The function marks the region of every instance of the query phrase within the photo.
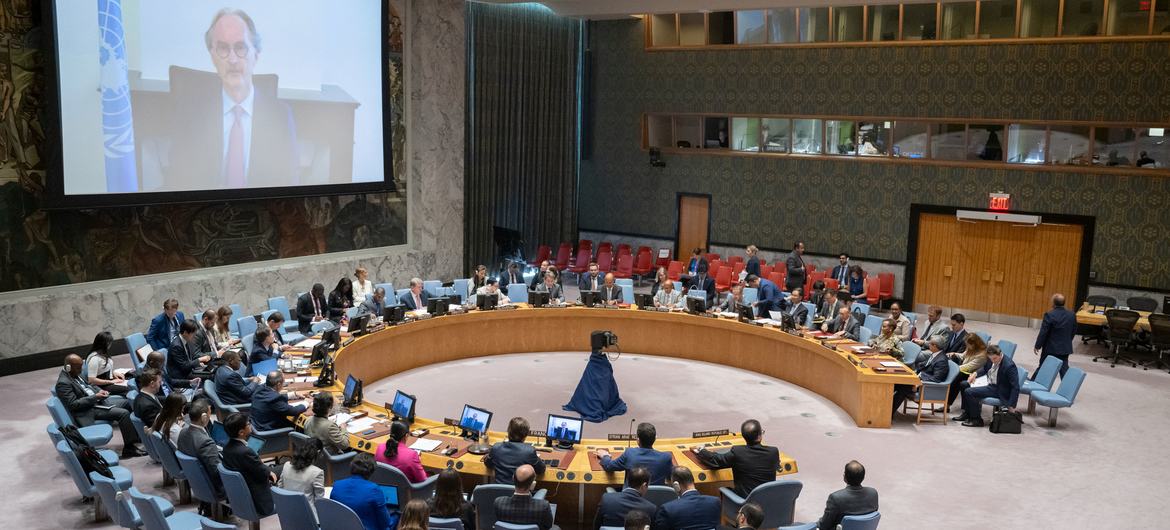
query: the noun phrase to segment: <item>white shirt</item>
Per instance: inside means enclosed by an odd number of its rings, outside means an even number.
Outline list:
[[[371,280],[367,280],[363,283],[358,280],[354,280],[352,283],[353,294],[355,302],[359,304],[367,299],[367,295],[372,295],[374,291]]]
[[[244,100],[238,104],[243,110],[240,119],[243,130],[243,156],[244,168],[243,175],[247,178],[249,166],[253,112],[254,108],[254,87]],[[230,145],[230,135],[235,118],[232,110],[237,104],[224,90],[222,96],[223,120],[223,133],[222,172],[226,177],[226,167]]]
[[[489,292],[488,288],[489,287],[485,286],[478,289],[476,293],[478,295],[485,295],[498,294],[497,304],[507,304],[511,303],[510,299],[500,290],[497,287],[495,293]]]

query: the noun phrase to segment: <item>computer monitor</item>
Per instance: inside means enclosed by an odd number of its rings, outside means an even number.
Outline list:
[[[445,297],[432,297],[427,299],[427,312],[433,316],[440,316],[448,313],[448,307],[450,302],[448,298],[444,296]]]
[[[643,293],[637,293],[634,295],[635,303],[639,308],[644,309],[654,308],[653,296],[649,294]]]
[[[352,318],[349,322],[347,329],[351,335],[356,336],[364,334],[371,318],[373,314],[365,313]]]
[[[479,310],[493,310],[498,304],[498,294],[480,294],[476,295],[476,305]]]
[[[401,323],[405,318],[405,306],[399,305],[386,307],[383,310],[383,321],[387,323]]]
[[[318,342],[312,349],[310,360],[310,364],[312,365],[326,360],[330,346],[324,342]]]
[[[528,290],[528,296],[529,304],[533,307],[542,307],[548,305],[550,301],[550,293],[546,291]]]
[[[599,298],[599,292],[590,290],[584,290],[580,291],[580,295],[581,303],[586,306],[594,306],[598,304]]]
[[[704,298],[692,297],[686,297],[686,306],[689,313],[696,314],[704,313],[706,300]]]
[[[737,304],[737,310],[738,320],[741,322],[752,322],[755,318],[754,310],[750,304]]]
[[[415,413],[416,397],[405,393],[398,389],[389,408],[396,420],[405,420],[408,424],[414,422]]]
[[[490,424],[492,412],[469,405],[465,405],[460,419],[459,426],[466,431],[474,438],[479,432],[483,432],[487,430]]]
[[[331,327],[323,332],[321,338],[321,342],[328,344],[331,349],[337,349],[340,345],[340,328],[336,327]]]
[[[582,437],[583,419],[550,414],[548,416],[546,433],[549,440],[554,440],[558,442],[558,447],[565,449],[570,449],[573,444],[580,444]]]
[[[351,374],[346,376],[347,378],[343,392],[343,403],[349,403],[353,402],[354,396],[358,389],[359,381]]]

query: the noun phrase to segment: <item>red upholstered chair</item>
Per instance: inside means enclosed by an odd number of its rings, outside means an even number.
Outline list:
[[[592,252],[593,244],[592,240],[585,239],[581,239],[578,243],[578,250],[583,249],[588,249]]]
[[[734,261],[732,265],[732,273],[733,277],[738,278],[740,274],[745,268],[745,262],[741,261]]]
[[[570,260],[572,256],[572,245],[566,242],[561,244],[558,250],[556,260],[554,265],[557,270],[564,270],[568,268]]]
[[[632,255],[631,245],[623,243],[618,245],[617,256],[622,256],[620,255],[627,254]]]
[[[627,253],[620,255],[617,260],[617,267],[613,272],[615,278],[632,278],[633,274],[633,256]]]
[[[824,280],[828,274],[823,271],[818,272],[813,272],[806,277],[806,283],[803,290],[803,294],[804,300],[809,300],[811,296],[812,284],[819,280]]]
[[[673,261],[673,260],[668,263],[667,268],[667,277],[673,281],[677,281],[680,279],[683,268],[683,263],[679,261]]]
[[[839,281],[835,279],[830,278],[826,278],[825,280],[826,289],[829,290],[835,291],[839,290],[840,286]]]
[[[770,279],[770,276],[774,269],[773,266],[769,265],[761,264],[760,273],[761,277],[768,278]]]
[[[761,266],[763,266],[767,265],[767,260],[763,258],[760,258],[759,261]]]
[[[742,263],[746,260],[741,256],[731,256],[727,261],[732,264],[737,263]]]
[[[725,265],[718,259],[709,261],[708,266],[709,264],[708,270],[710,274],[717,274],[720,267]]]
[[[637,250],[634,254],[636,256],[643,253],[643,252],[648,253],[652,255],[653,251],[652,251],[651,247],[642,245],[644,246],[639,246]]]
[[[732,281],[732,271],[731,267],[725,266],[721,266],[716,274],[715,279],[716,290],[720,293],[726,292],[731,289]]]
[[[639,281],[654,273],[656,269],[653,264],[651,258],[650,250],[647,248],[645,252],[640,252],[635,259],[632,271],[633,274],[639,277]]]
[[[774,283],[779,289],[783,289],[785,282],[785,276],[784,272],[774,271],[769,274],[768,279]]]
[[[597,249],[598,258],[602,252],[609,252],[612,256],[612,250],[613,246],[611,242],[605,241],[607,242],[601,242]]]
[[[590,249],[583,248],[578,250],[576,260],[573,266],[568,269],[569,272],[579,275],[588,271],[591,256]]]
[[[550,258],[551,254],[551,247],[547,245],[540,245],[537,250],[536,254],[535,259],[529,262],[530,265],[534,267],[539,267],[540,263],[545,260]]]
[[[672,249],[668,248],[660,248],[659,253],[661,254],[663,250],[667,251],[665,257],[659,257],[654,261],[655,268],[660,267],[668,267],[671,261]]]
[[[605,273],[612,271],[613,261],[613,257],[610,249],[604,247],[604,242],[603,247],[599,247],[599,251],[597,257],[598,268],[600,272]]]
[[[878,304],[880,301],[879,291],[880,292],[879,280],[875,277],[874,279],[865,279],[865,289],[864,294],[867,304],[872,306]]]
[[[806,263],[805,267],[806,269],[806,278],[810,276],[811,274],[817,270],[815,264],[810,263]]]
[[[717,253],[706,253],[705,256],[708,262],[714,261],[720,259],[720,255]]]
[[[881,301],[891,299],[893,294],[894,278],[893,273],[887,272],[878,273],[879,291],[879,297]]]

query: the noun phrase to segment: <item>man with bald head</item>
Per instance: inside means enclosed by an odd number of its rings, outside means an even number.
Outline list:
[[[514,476],[515,492],[511,497],[499,497],[494,502],[497,520],[503,522],[521,525],[528,525],[535,524],[542,530],[557,528],[553,523],[553,514],[549,502],[543,499],[535,499],[532,495],[535,488],[535,469],[530,464],[523,464],[516,468]]]
[[[255,72],[263,47],[261,35],[253,19],[244,10],[224,8],[214,14],[204,35],[204,45],[215,74],[171,67],[172,97],[180,104],[173,120],[176,126],[166,186],[171,190],[216,188],[231,189],[299,185],[297,144],[292,112],[288,105],[278,99],[276,76],[256,76]]]
[[[615,284],[615,276],[611,273],[607,273],[604,278],[604,283],[600,288],[599,298],[606,306],[615,306],[623,301],[622,287]]]
[[[865,476],[865,467],[854,459],[846,464],[843,477],[847,487],[830,494],[826,502],[825,510],[816,527],[822,530],[836,529],[842,518],[847,515],[861,515],[870,513],[879,510],[878,493],[874,488],[861,486]]]
[[[1055,357],[1061,361],[1060,375],[1063,380],[1069,366],[1068,359],[1072,351],[1072,343],[1077,327],[1075,315],[1065,307],[1066,300],[1063,294],[1057,293],[1052,296],[1052,309],[1044,314],[1041,329],[1037,337],[1034,347],[1034,353],[1041,356],[1039,365],[1043,366],[1045,359],[1050,356]],[[1030,378],[1034,380],[1036,376],[1035,371]]]
[[[56,395],[79,427],[94,425],[98,421],[112,421],[118,424],[122,436],[123,444],[122,458],[130,458],[145,455],[145,451],[138,447],[139,439],[129,417],[131,405],[124,397],[112,396],[106,391],[91,385],[81,377],[83,359],[74,353],[65,357],[62,370],[59,374],[55,389]]]

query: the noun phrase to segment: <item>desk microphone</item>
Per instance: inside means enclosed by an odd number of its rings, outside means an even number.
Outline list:
[[[634,424],[637,418],[631,418],[628,432],[627,441],[627,449],[629,449],[631,445],[632,437],[632,432]]]

